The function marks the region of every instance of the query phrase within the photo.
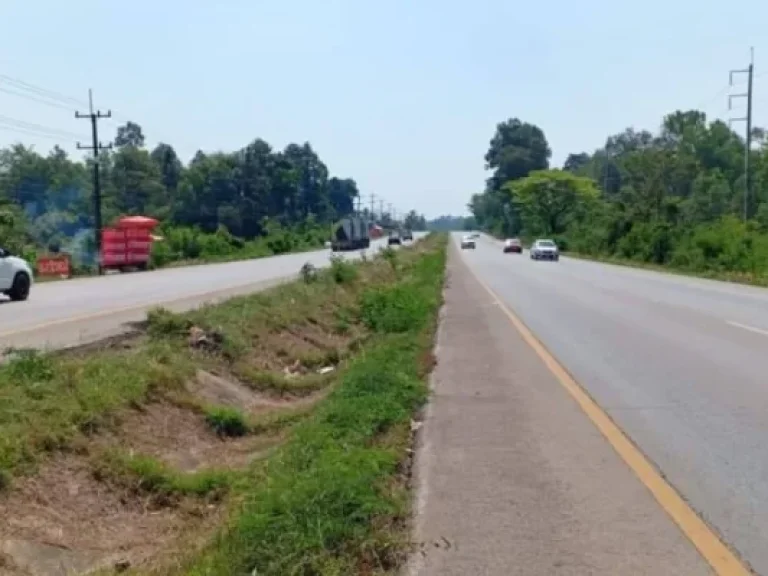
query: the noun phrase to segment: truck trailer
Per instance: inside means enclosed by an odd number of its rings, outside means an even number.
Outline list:
[[[369,248],[370,244],[369,223],[364,218],[358,217],[348,217],[341,220],[334,228],[331,243],[331,247],[332,251],[347,251],[365,249]]]

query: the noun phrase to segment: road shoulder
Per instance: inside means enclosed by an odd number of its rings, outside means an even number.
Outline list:
[[[415,540],[423,544],[409,564],[410,575],[611,574],[656,575],[711,574],[708,565],[542,363],[475,278],[452,245],[443,315],[438,335],[432,399],[426,411],[416,458],[416,499]]]

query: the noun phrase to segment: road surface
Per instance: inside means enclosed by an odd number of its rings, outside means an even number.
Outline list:
[[[482,236],[475,251],[462,251],[462,256],[471,271],[497,294],[500,300],[518,316],[574,378],[640,448],[687,501],[757,573],[768,575],[768,364],[768,290],[564,258],[559,263],[533,262],[525,255],[502,254],[500,242]]]
[[[29,301],[19,303],[0,301],[0,349],[11,347],[60,348],[87,343],[125,331],[125,324],[142,320],[150,308],[159,305],[178,311],[221,298],[260,290],[297,277],[303,264],[309,262],[319,268],[329,265],[330,248],[309,252],[227,263],[171,268],[150,272],[112,275],[38,284],[34,286]],[[386,239],[380,239],[373,242],[369,252],[376,251],[386,245]],[[359,257],[359,252],[341,253],[346,258],[355,259]],[[416,233],[415,240],[424,235]]]

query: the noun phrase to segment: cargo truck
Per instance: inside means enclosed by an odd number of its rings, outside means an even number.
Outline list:
[[[331,247],[332,251],[347,251],[365,249],[369,248],[370,244],[369,223],[364,219],[360,217],[348,217],[341,220],[334,228],[331,241]]]

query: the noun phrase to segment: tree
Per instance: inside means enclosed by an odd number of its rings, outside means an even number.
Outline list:
[[[114,140],[114,144],[116,148],[131,147],[140,148],[144,146],[145,139],[141,127],[134,122],[128,121],[125,125],[118,127],[116,136]]]
[[[576,176],[567,171],[556,170],[534,171],[529,176],[509,183],[506,187],[522,217],[524,229],[530,233],[548,235],[559,235],[566,231],[569,224],[583,216],[587,210],[599,197],[599,191],[591,179]]]
[[[489,149],[485,156],[486,168],[494,171],[487,187],[491,190],[498,190],[508,181],[522,178],[535,170],[543,170],[548,168],[551,152],[545,136],[541,129],[533,124],[525,123],[515,117],[497,125],[496,131],[490,143]]]

